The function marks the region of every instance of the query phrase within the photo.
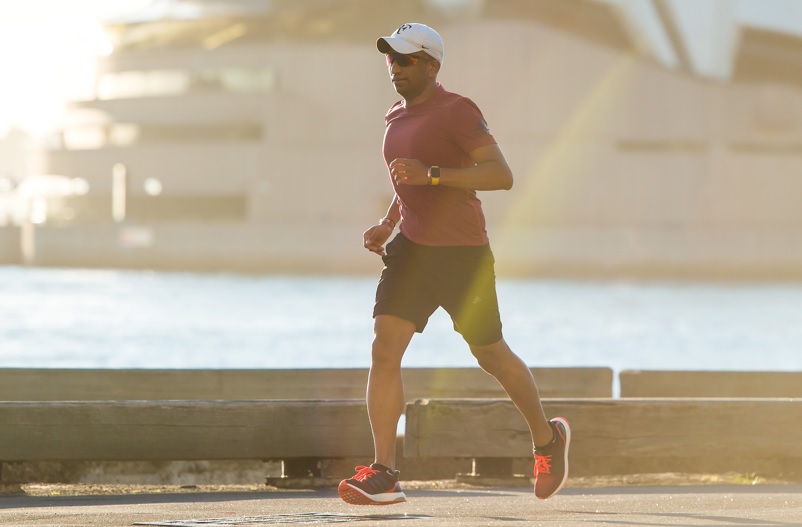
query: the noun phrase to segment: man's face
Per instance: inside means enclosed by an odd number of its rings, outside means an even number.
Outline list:
[[[387,54],[386,59],[391,80],[397,93],[408,100],[413,99],[425,90],[430,81],[431,75],[436,74],[436,70],[433,66],[434,59],[422,51],[408,55],[393,53]]]

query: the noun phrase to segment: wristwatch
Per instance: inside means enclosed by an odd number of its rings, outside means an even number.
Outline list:
[[[428,173],[429,184],[435,186],[439,184],[440,180],[440,166],[433,166],[429,168]]]

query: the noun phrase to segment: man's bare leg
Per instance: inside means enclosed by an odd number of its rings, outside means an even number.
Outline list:
[[[372,348],[372,359],[367,388],[367,407],[373,435],[375,454],[375,462],[395,470],[396,458],[396,437],[398,422],[404,410],[405,401],[401,369],[401,361],[416,328],[413,323],[391,315],[379,315],[374,318],[374,338]]]
[[[548,444],[553,439],[553,433],[543,410],[537,386],[529,368],[509,347],[503,338],[494,344],[483,346],[470,346],[471,352],[477,359],[482,369],[497,379],[523,416],[529,427],[534,444],[539,446]]]

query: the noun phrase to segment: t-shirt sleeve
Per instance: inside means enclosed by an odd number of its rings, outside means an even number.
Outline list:
[[[462,98],[458,101],[454,103],[451,115],[452,136],[457,145],[465,152],[468,153],[477,148],[491,144],[496,144],[496,140],[491,133],[487,123],[478,107],[470,99]]]

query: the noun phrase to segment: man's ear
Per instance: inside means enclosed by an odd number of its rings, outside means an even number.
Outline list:
[[[439,61],[435,60],[430,60],[428,63],[430,76],[436,77],[436,76],[439,72],[441,65]]]

